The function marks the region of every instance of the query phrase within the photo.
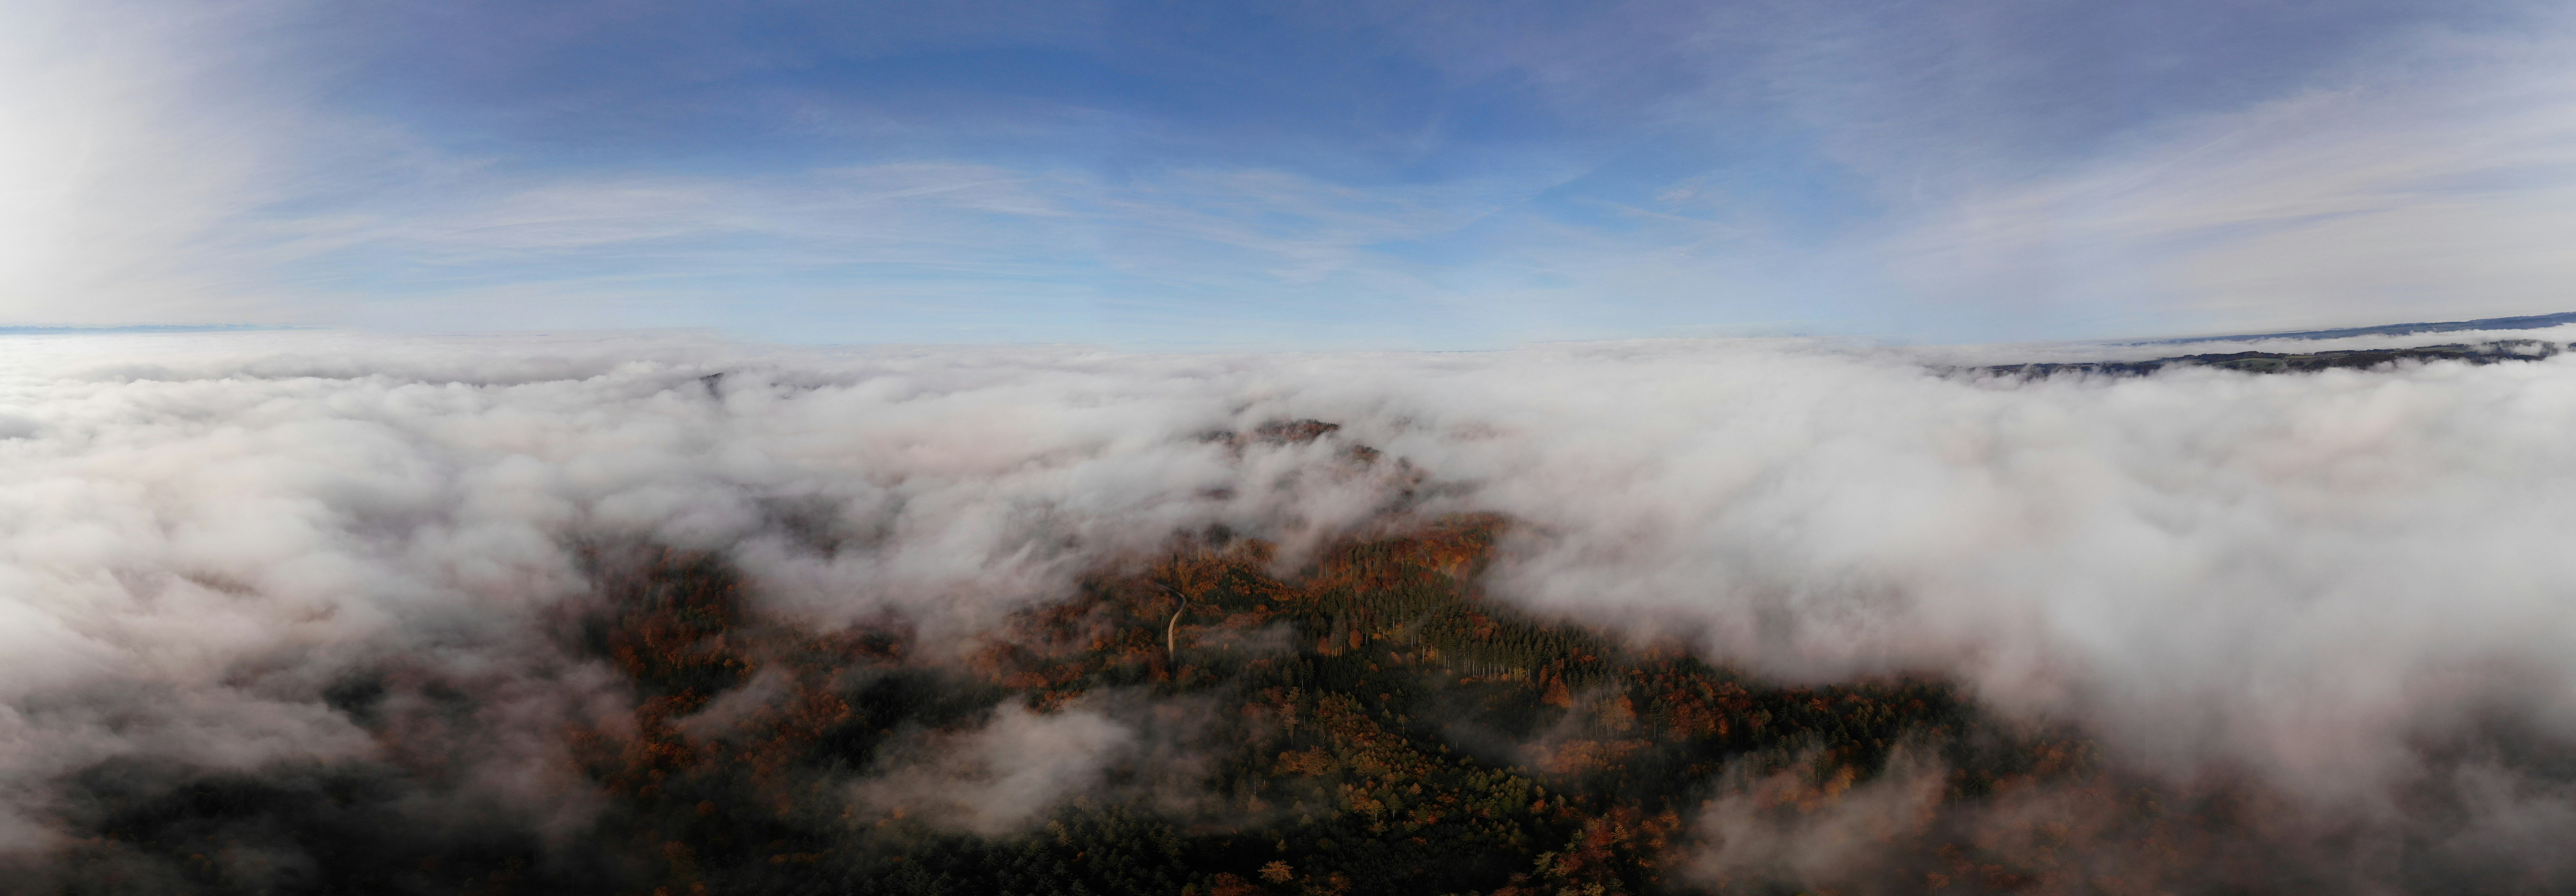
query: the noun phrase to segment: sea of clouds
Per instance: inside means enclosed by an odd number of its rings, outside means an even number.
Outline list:
[[[2275,376],[2180,368],[2145,377],[2001,377],[1959,372],[1958,364],[2077,358],[2083,349],[1901,349],[1790,341],[1611,343],[1436,354],[1137,355],[1072,348],[786,349],[657,336],[401,339],[319,332],[12,337],[0,341],[0,850],[42,851],[56,840],[65,777],[121,757],[250,770],[285,761],[367,758],[387,748],[323,698],[348,671],[395,656],[481,682],[473,789],[497,810],[578,819],[550,742],[566,719],[612,719],[625,704],[606,676],[543,648],[546,621],[585,590],[580,545],[644,541],[724,553],[750,575],[765,613],[821,629],[892,617],[920,626],[929,651],[1066,591],[1077,574],[1216,523],[1297,546],[1382,519],[1407,488],[1406,514],[1497,511],[1517,521],[1488,584],[1503,599],[1697,645],[1717,659],[1797,682],[1906,671],[1952,677],[2007,715],[2083,726],[2124,760],[2184,777],[2222,768],[2341,812],[2396,812],[2392,794],[2447,774],[2531,824],[2576,818],[2565,781],[2523,773],[2508,756],[2576,749],[2576,355],[2479,367],[2450,362]],[[1125,744],[1137,723],[1003,714],[995,725]],[[1307,418],[1344,427],[1315,443],[1234,443],[1208,435]],[[1350,444],[1371,446],[1428,478],[1344,460]],[[998,728],[973,742],[987,765],[1023,755]],[[1007,790],[1055,800],[1068,790],[1049,770]]]

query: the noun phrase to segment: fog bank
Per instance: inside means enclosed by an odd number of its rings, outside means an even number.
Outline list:
[[[386,748],[325,698],[348,671],[394,658],[488,685],[471,720],[417,748],[469,737],[483,755],[457,787],[498,812],[579,815],[551,725],[608,716],[628,698],[546,644],[546,629],[586,588],[585,545],[644,542],[721,553],[743,568],[764,611],[818,631],[890,617],[920,629],[929,660],[1015,610],[1062,597],[1081,572],[1216,524],[1297,546],[1334,531],[1458,511],[1501,512],[1516,522],[1489,586],[1501,597],[1696,645],[1715,659],[1802,682],[1896,671],[1950,676],[2011,715],[2081,724],[2120,757],[2180,776],[2231,769],[2321,804],[2367,813],[2464,755],[2498,769],[2497,798],[2529,818],[2566,815],[2556,790],[2518,790],[2500,751],[2565,752],[2576,728],[2576,465],[2576,358],[2268,376],[2186,369],[2133,378],[1993,378],[1941,372],[1954,355],[1797,342],[1623,342],[1470,354],[1122,355],[1073,348],[796,351],[652,337],[436,341],[296,333],[12,338],[0,359],[0,849],[43,849],[68,775],[120,757],[249,770],[286,760],[382,759]],[[1003,829],[1142,737],[1128,721],[1012,710],[946,743],[947,758],[890,772],[852,798],[885,803],[928,792],[976,808],[972,829]],[[1342,426],[1313,442],[1224,437],[1294,419]],[[1348,463],[1362,444],[1397,462]]]

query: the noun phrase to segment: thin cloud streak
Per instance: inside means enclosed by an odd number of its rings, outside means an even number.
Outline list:
[[[476,108],[359,102],[387,72],[346,30],[362,23],[287,2],[204,7],[21,0],[11,72],[58,90],[10,99],[0,181],[20,202],[0,231],[1,313],[22,324],[315,323],[425,330],[684,325],[802,341],[1076,341],[1169,346],[1492,346],[1532,340],[1702,333],[1743,325],[1963,340],[2204,332],[2560,310],[2570,258],[2549,241],[2569,204],[2569,32],[2563,16],[2497,6],[2440,16],[2398,3],[2311,20],[2269,7],[2211,15],[2256,35],[2312,33],[2257,61],[2239,38],[2203,42],[2186,11],[2161,17],[2130,47],[2118,12],[1922,21],[1922,12],[1891,8],[1828,18],[1769,8],[1639,6],[1593,17],[1534,7],[1482,19],[1445,7],[1381,11],[1340,21],[1429,81],[1368,128],[1414,128],[1426,167],[1400,176],[1322,161],[1390,152],[1394,130],[1289,158],[1211,150],[1266,128],[1256,107],[1197,122],[1209,98],[1182,93],[1127,108],[1066,96],[954,94],[957,121],[1020,108],[1021,137],[903,144],[794,114],[797,151],[732,158],[666,134],[595,152],[466,128]],[[823,91],[919,50],[1051,53],[1111,39],[918,21],[853,52],[854,70],[795,81],[796,64],[689,42],[666,9],[588,27],[564,18],[516,39],[588,49],[652,37],[723,65],[694,91],[764,71],[763,90]],[[478,56],[467,85],[386,96],[457,104],[553,69]],[[1324,96],[1367,87],[1351,52],[1281,56],[1331,66]],[[422,27],[461,28],[512,12],[478,6]],[[677,73],[643,65],[626,86],[649,97]],[[1172,140],[1099,141],[1130,126]],[[1267,86],[1293,73],[1227,71]],[[1160,67],[1205,55],[1147,54]],[[803,66],[831,48],[798,44]]]
[[[2562,282],[2576,255],[2551,236],[2576,226],[2576,102],[2576,69],[2565,63],[2575,42],[2560,30],[2512,38],[2440,35],[2403,48],[2400,58],[2365,68],[2353,82],[2175,126],[2154,142],[2069,175],[1999,186],[1985,195],[1928,213],[1885,246],[1901,273],[1933,304],[2012,303],[2035,315],[2096,316],[2093,328],[2241,330],[2554,310],[2569,300]]]
[[[0,77],[15,86],[0,103],[0,240],[0,315],[25,323],[208,322],[242,311],[237,307],[204,313],[190,304],[245,271],[222,252],[220,230],[271,197],[279,132],[241,126],[244,120],[281,124],[243,94],[242,82],[261,62],[236,44],[277,11],[267,3],[227,3],[167,8],[128,3],[87,4],[26,0],[8,6],[11,27],[0,38]]]

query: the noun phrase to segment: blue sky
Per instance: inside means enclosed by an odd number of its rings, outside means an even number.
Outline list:
[[[711,327],[752,338],[807,342],[1090,342],[1145,347],[1481,347],[1537,340],[1796,333],[1975,340],[2178,334],[2576,310],[2576,30],[2557,4],[2335,2],[1991,3],[792,3],[0,0],[17,29],[0,40],[0,75],[30,89],[0,102],[0,325],[266,323],[420,331]]]

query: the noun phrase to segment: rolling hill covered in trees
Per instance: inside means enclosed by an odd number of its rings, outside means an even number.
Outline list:
[[[1275,545],[1216,532],[1183,539],[1169,556],[1087,580],[1076,598],[1015,617],[960,663],[919,663],[900,628],[817,635],[766,623],[748,608],[747,583],[718,558],[649,548],[603,558],[601,600],[564,635],[615,669],[636,696],[630,727],[564,731],[604,804],[603,822],[566,856],[531,831],[423,830],[380,801],[408,791],[384,778],[436,778],[442,757],[406,755],[378,768],[314,768],[298,782],[164,770],[156,786],[135,785],[131,769],[98,771],[83,892],[118,892],[139,884],[129,852],[167,858],[182,878],[221,892],[305,892],[290,874],[257,887],[216,858],[287,839],[322,863],[303,872],[314,892],[967,893],[1519,893],[1667,891],[1691,879],[1684,819],[1731,787],[1761,792],[1757,814],[1810,814],[1913,753],[1948,767],[1925,811],[2084,774],[2087,748],[2072,739],[2014,737],[1941,684],[1902,679],[1800,689],[1750,680],[1675,649],[1629,648],[1601,632],[1535,618],[1480,598],[1472,582],[1505,520],[1472,516],[1325,546],[1301,576],[1274,575]],[[985,724],[1007,707],[1036,716],[1119,701],[1183,732],[1183,774],[1139,762],[1013,826],[973,831],[935,789],[875,800],[852,797],[847,782],[885,773],[910,740]],[[442,684],[392,671],[342,685],[333,698],[392,742],[468,708],[441,704]],[[1905,859],[1917,879],[2017,890],[2053,870],[1931,837]],[[757,688],[754,706],[725,706]]]
[[[475,685],[394,660],[331,686],[328,699],[382,741],[384,760],[241,772],[108,762],[85,773],[74,815],[82,837],[51,871],[61,892],[380,893],[1185,894],[1215,896],[1455,893],[2125,892],[2326,886],[2338,833],[2240,781],[2178,783],[2120,770],[2074,730],[2005,723],[1941,680],[1903,676],[1803,686],[1752,678],[1683,649],[1497,603],[1478,584],[1513,521],[1485,513],[1415,518],[1396,510],[1372,531],[1340,535],[1287,560],[1278,544],[1217,529],[1176,535],[1162,552],[1096,570],[1066,599],[1022,611],[943,650],[899,618],[827,632],[763,616],[746,576],[719,555],[636,545],[586,547],[594,598],[564,612],[552,638],[627,701],[609,723],[567,720],[556,729],[588,792],[568,797],[587,821],[552,830],[524,814],[453,806],[422,812],[477,751]],[[2425,844],[2398,844],[2393,874],[2454,874]],[[1256,438],[1311,441],[1334,427],[1309,421],[1264,429]],[[1350,464],[1389,462],[1355,445]]]

